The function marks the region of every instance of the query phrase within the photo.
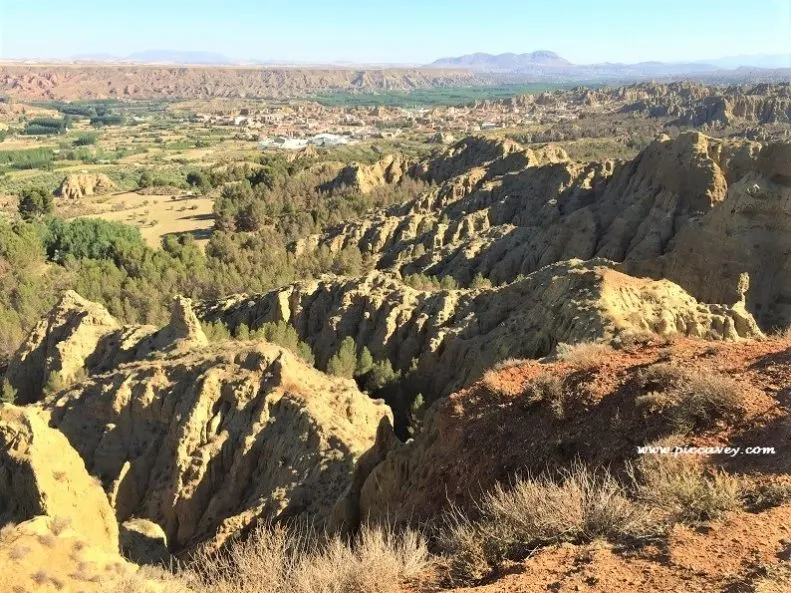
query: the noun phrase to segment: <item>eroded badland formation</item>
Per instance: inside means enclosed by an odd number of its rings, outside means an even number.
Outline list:
[[[28,215],[46,199],[19,192],[20,215],[0,246],[0,281],[13,289],[6,323],[26,328],[3,367],[0,435],[0,591],[340,591],[411,591],[772,592],[791,591],[791,339],[791,97],[787,84],[722,88],[682,83],[565,91],[435,110],[416,118],[426,150],[377,149],[375,157],[355,162],[316,150],[291,153],[289,175],[303,185],[280,186],[266,163],[230,176],[241,148],[225,161],[194,161],[220,180],[202,195],[214,201],[214,233],[204,253],[166,236],[163,251],[100,234],[64,236],[80,213],[49,223]],[[270,290],[227,293],[189,288],[170,295],[169,320],[135,313],[131,284],[150,266],[162,283],[171,282],[160,258],[178,256],[188,276],[230,271],[235,249],[275,253],[284,227],[283,262],[330,262],[316,273],[281,274]],[[55,210],[89,204],[96,209],[126,180],[99,162],[93,171],[70,171],[60,186]],[[7,69],[2,80],[25,96],[72,97],[72,86],[93,97],[89,70],[52,75]],[[628,157],[581,159],[578,141],[589,134],[621,142],[631,126],[659,132]],[[24,325],[22,268],[50,281],[57,304],[31,328]],[[34,224],[49,229],[35,261],[10,265],[13,249],[37,241]],[[497,129],[537,124],[516,134],[462,132],[460,117],[468,124],[498,118]],[[363,204],[343,221],[324,215],[316,198],[342,209],[345,201]],[[142,183],[123,199],[153,199],[158,193]],[[678,454],[676,447],[708,447],[700,455]],[[190,201],[175,189],[169,209]],[[156,280],[138,290],[153,300]],[[93,300],[60,286],[92,290]],[[119,273],[125,292],[109,293]],[[173,78],[173,94],[181,94],[182,74]]]

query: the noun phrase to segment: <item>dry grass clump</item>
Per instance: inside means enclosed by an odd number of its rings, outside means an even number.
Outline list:
[[[657,524],[646,509],[630,500],[624,487],[607,471],[595,472],[579,464],[560,475],[560,481],[553,481],[550,476],[520,479],[509,489],[499,486],[486,494],[478,504],[478,517],[473,520],[457,511],[449,514],[438,539],[441,550],[449,556],[451,578],[465,582],[480,580],[506,559],[522,559],[536,548],[561,542],[587,542],[599,537],[614,540],[634,539],[658,535]]]
[[[643,331],[636,330],[634,331],[624,332],[617,336],[612,341],[612,345],[615,349],[622,350],[626,350],[653,345],[667,346],[669,343],[667,336],[662,336],[647,330]]]
[[[484,375],[481,381],[482,386],[491,394],[506,397],[516,397],[521,391],[517,383],[504,380],[496,369],[489,369]]]
[[[669,522],[697,523],[721,517],[726,512],[740,508],[742,504],[742,485],[738,479],[721,470],[706,467],[698,460],[688,456],[658,455],[643,456],[632,470],[637,498],[645,505],[666,512]]]
[[[104,581],[102,585],[102,590],[108,593],[197,593],[198,589],[192,586],[189,580],[174,576],[170,573],[162,569],[143,565],[139,570],[125,572],[122,576]]]
[[[750,510],[759,511],[787,504],[791,502],[791,482],[769,482],[755,484],[746,489],[744,496],[746,505]]]
[[[522,366],[529,363],[530,361],[529,359],[517,358],[508,358],[496,364],[493,369],[498,371]]]
[[[557,358],[562,361],[569,363],[572,366],[579,369],[588,369],[602,365],[613,353],[613,348],[605,344],[594,342],[581,342],[573,345],[563,343],[559,343],[556,348]]]
[[[791,564],[787,561],[781,561],[780,563],[761,566],[750,583],[746,583],[744,589],[738,590],[752,593],[786,593],[791,590]]]
[[[364,528],[351,545],[336,537],[321,543],[309,534],[291,531],[279,526],[264,526],[259,528],[247,540],[234,542],[217,556],[198,557],[194,564],[199,590],[208,593],[394,593],[401,590],[402,585],[425,571],[428,566],[428,551],[422,536],[413,531],[397,533],[379,528]]]
[[[643,410],[644,414],[656,414],[667,419],[676,431],[681,432],[712,428],[719,423],[738,420],[744,411],[744,392],[741,385],[728,377],[707,371],[692,369],[688,370],[667,364],[657,364],[645,370],[640,378],[643,388],[650,392],[636,399],[637,406]]]
[[[531,379],[524,388],[524,394],[530,403],[545,403],[554,417],[558,419],[563,419],[566,415],[568,404],[571,398],[569,393],[564,388],[562,379],[556,375],[549,372],[544,372]]]

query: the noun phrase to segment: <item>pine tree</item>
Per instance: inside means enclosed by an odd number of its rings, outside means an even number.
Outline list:
[[[370,350],[364,346],[358,358],[355,373],[355,377],[360,377],[366,375],[372,370],[374,363]]]
[[[240,324],[235,331],[235,337],[237,340],[241,340],[245,341],[251,339],[251,333],[249,327],[245,324]]]
[[[327,367],[327,372],[335,376],[353,378],[357,364],[356,345],[352,337],[347,337],[342,341],[338,351],[329,361]]]
[[[50,373],[44,386],[44,395],[51,395],[63,390],[66,386],[60,373],[54,371]]]
[[[11,384],[9,378],[4,378],[0,387],[0,403],[14,404],[17,395],[17,391]]]

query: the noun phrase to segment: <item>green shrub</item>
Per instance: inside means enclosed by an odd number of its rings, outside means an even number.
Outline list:
[[[67,386],[60,373],[53,371],[48,376],[43,389],[45,395],[52,395],[66,388]]]
[[[23,130],[23,134],[30,135],[54,135],[63,134],[71,123],[69,116],[62,119],[54,118],[37,118],[30,121],[26,124]]]
[[[313,365],[315,362],[315,358],[311,349],[307,343],[301,341],[297,332],[291,325],[284,321],[264,323],[259,329],[253,331],[247,330],[248,335],[248,339],[262,339],[287,349],[297,355],[309,364]],[[242,339],[239,334],[244,335],[246,326],[241,326],[237,331],[237,338]]]
[[[365,345],[361,351],[357,361],[354,375],[357,377],[361,377],[369,373],[373,368],[374,364],[374,360],[369,349]]]
[[[0,151],[0,166],[7,166],[16,169],[38,169],[50,167],[54,159],[54,153],[52,149],[48,148],[35,148],[33,149]]]
[[[79,259],[85,258],[96,259],[116,259],[122,251],[132,246],[141,248],[145,246],[140,232],[137,228],[118,222],[105,221],[100,219],[79,218],[74,220],[68,221],[60,219],[52,219],[47,224],[47,232],[44,238],[44,244],[48,257],[53,261],[60,262],[69,257]]]
[[[54,209],[54,202],[52,194],[44,188],[38,187],[24,189],[19,198],[18,211],[23,220],[28,221],[33,221],[43,216],[51,214]]]
[[[395,371],[390,361],[387,359],[374,362],[369,372],[365,378],[365,385],[367,390],[371,392],[375,392],[383,388],[389,384],[398,381],[401,377],[400,371]]]
[[[74,141],[73,145],[78,147],[85,146],[95,145],[97,141],[98,136],[94,133],[87,133],[79,135]]]
[[[231,333],[227,326],[221,321],[218,320],[212,323],[203,323],[202,326],[203,331],[207,338],[211,342],[221,342],[230,340],[232,337]]]

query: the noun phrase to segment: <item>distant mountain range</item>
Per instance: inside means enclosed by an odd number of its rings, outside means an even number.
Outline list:
[[[153,64],[218,65],[230,65],[236,63],[236,61],[222,54],[210,52],[167,50],[149,50],[141,52],[137,52],[124,57],[115,56],[103,53],[78,55],[72,59],[78,61],[103,62],[127,62]]]
[[[722,78],[746,76],[736,70],[749,70],[752,78],[764,76],[785,79],[791,75],[791,54],[729,56],[720,58],[679,63],[651,61],[632,64],[618,63],[575,64],[552,51],[540,50],[527,53],[505,53],[496,55],[482,52],[439,59],[424,67],[433,69],[448,68],[468,70],[485,79],[522,80],[561,82],[581,82],[585,81],[624,82],[650,78],[658,79],[690,76]],[[238,65],[340,68],[382,68],[407,66],[393,64],[329,63],[303,63],[254,59],[238,61],[220,53],[198,51],[148,50],[121,57],[100,53],[75,56],[71,60],[81,62],[199,65]]]
[[[507,53],[496,55],[484,53],[475,53],[457,57],[443,58],[435,61],[429,66],[438,67],[458,67],[492,71],[512,71],[517,72],[524,69],[529,69],[549,67],[563,67],[572,66],[571,62],[550,51],[541,50],[523,54]]]
[[[791,68],[791,53],[786,54],[768,54],[748,55],[730,56],[704,61],[720,68],[731,69],[743,67],[754,67],[771,69],[784,68]]]
[[[770,69],[791,68],[791,54],[740,56],[734,56],[702,61],[692,61],[679,63],[654,61],[629,64],[619,63],[575,64],[551,51],[542,50],[522,54],[508,53],[500,54],[476,53],[455,57],[448,57],[437,60],[426,66],[436,68],[446,68],[450,67],[471,69],[481,73],[529,76],[547,79],[565,80],[612,79],[627,79],[653,77],[665,77],[712,74],[719,71],[740,68],[765,68]]]
[[[713,64],[697,62],[681,63],[646,62],[634,64],[608,63],[581,65],[575,64],[553,52],[544,50],[521,54],[508,53],[496,55],[484,53],[477,53],[456,57],[442,58],[428,65],[436,68],[459,67],[473,69],[481,72],[563,78],[571,79],[665,76],[710,72],[719,68]]]

